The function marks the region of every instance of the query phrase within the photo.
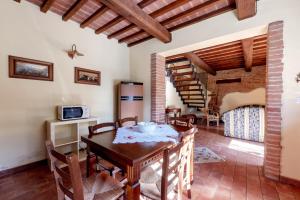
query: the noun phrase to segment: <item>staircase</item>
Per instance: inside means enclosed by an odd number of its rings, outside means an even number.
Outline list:
[[[200,69],[189,62],[182,62],[180,63],[175,63],[167,64],[166,67],[167,76],[170,77],[170,80],[178,93],[183,103],[189,107],[193,107],[198,109],[205,108],[207,96],[206,88],[207,84],[207,73],[199,70]]]

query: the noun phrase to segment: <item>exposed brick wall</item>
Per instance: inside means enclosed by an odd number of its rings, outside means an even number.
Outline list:
[[[264,66],[256,66],[258,67],[253,67],[251,72],[246,72],[245,69],[241,69],[243,68],[228,70],[218,71],[216,76],[210,75],[208,75],[208,90],[212,92],[217,92],[218,95],[217,104],[215,105],[217,108],[222,104],[222,100],[224,96],[230,93],[235,92],[249,92],[257,88],[265,88],[266,84],[266,67]],[[216,80],[227,79],[233,79],[236,78],[241,78],[241,83],[232,83],[220,84],[216,84]],[[214,99],[210,100],[214,102]],[[211,102],[209,102],[213,104],[215,103]]]
[[[161,56],[156,54],[152,54],[151,57],[151,120],[153,121],[160,122],[164,122],[165,120],[165,107],[166,101],[165,80],[165,58]]]
[[[280,174],[281,147],[281,104],[281,98],[283,90],[282,83],[282,77],[283,65],[282,61],[283,57],[283,21],[280,21],[269,24],[268,30],[268,34],[267,67],[267,81],[266,79],[267,87],[266,96],[267,100],[266,111],[266,122],[265,151],[264,170],[265,176],[272,179],[279,180]]]

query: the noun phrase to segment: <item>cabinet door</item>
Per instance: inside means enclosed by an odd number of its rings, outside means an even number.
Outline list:
[[[141,101],[121,101],[121,114],[120,118],[131,117],[138,116],[138,120],[141,121],[143,118],[143,102]]]
[[[141,121],[143,120],[143,85],[129,84],[121,84],[119,88],[119,118],[131,117],[138,116],[138,120]]]
[[[120,87],[121,96],[143,96],[143,85],[127,84],[121,84]]]

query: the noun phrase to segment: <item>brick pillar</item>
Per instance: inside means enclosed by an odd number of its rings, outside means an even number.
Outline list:
[[[283,65],[282,61],[283,57],[283,21],[278,21],[270,24],[268,28],[267,55],[267,63],[266,86],[266,130],[265,149],[264,172],[265,176],[275,180],[279,180],[280,176],[281,145],[281,122],[282,124],[281,111],[282,101],[281,99],[283,90],[282,85],[282,77]]]
[[[166,101],[165,80],[165,58],[161,56],[156,54],[152,54],[151,57],[151,120],[153,121],[160,122],[164,122],[165,120],[165,107]]]

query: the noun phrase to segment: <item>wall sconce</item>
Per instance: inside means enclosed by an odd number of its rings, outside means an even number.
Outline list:
[[[71,50],[67,51],[69,57],[73,59],[75,56],[83,56],[85,55],[77,51],[76,45],[74,44],[73,43]]]
[[[298,73],[296,77],[296,82],[299,83],[300,81],[300,73]]]

